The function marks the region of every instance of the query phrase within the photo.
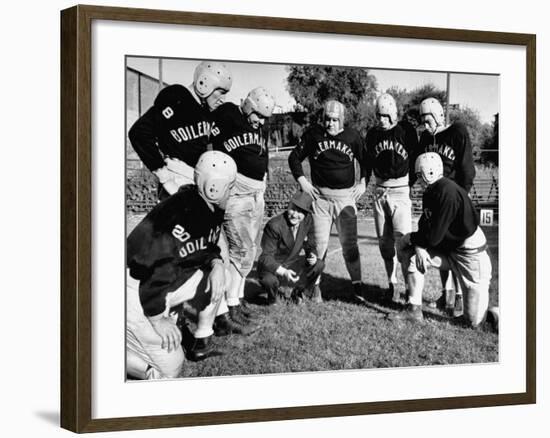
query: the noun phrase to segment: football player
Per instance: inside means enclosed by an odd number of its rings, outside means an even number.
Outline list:
[[[192,84],[188,87],[177,84],[168,86],[159,92],[152,106],[133,124],[128,134],[131,144],[146,167],[157,176],[160,183],[159,198],[161,200],[176,192],[182,184],[193,184],[193,170],[199,158],[207,149],[213,127],[212,112],[224,102],[226,93],[230,90],[233,78],[231,73],[225,64],[212,61],[203,61],[196,67]]]
[[[440,102],[436,99],[431,97],[423,100],[420,105],[419,110],[421,121],[426,128],[420,136],[419,146],[416,156],[426,152],[435,152],[439,154],[443,163],[444,176],[454,181],[468,192],[472,188],[475,172],[470,137],[465,125],[458,123],[446,124],[444,111]],[[440,269],[443,291],[440,302],[445,302],[448,312],[458,316],[463,312],[463,301],[460,284],[455,282],[451,272]]]
[[[429,267],[448,270],[453,272],[461,286],[464,294],[464,319],[471,327],[476,327],[486,318],[489,301],[489,285],[491,278],[491,263],[487,250],[487,242],[483,232],[479,225],[479,219],[474,206],[466,191],[452,180],[443,176],[444,172],[443,163],[438,153],[429,152],[420,155],[415,162],[415,171],[422,184],[426,187],[423,196],[423,213],[419,221],[418,231],[406,235],[399,241],[399,259],[408,273],[409,294],[409,303],[407,309],[396,315],[393,319],[404,319],[417,321],[423,319],[422,304],[422,294],[424,283],[424,274]]]
[[[217,312],[226,288],[227,278],[218,243],[223,221],[225,204],[236,178],[237,168],[231,157],[218,151],[210,151],[202,154],[194,168],[194,185],[184,185],[176,193],[154,207],[127,237],[127,323],[126,327],[127,373],[137,379],[172,378],[179,377],[185,356],[181,345],[184,335],[185,324],[178,324],[176,309],[185,301],[197,299],[211,319],[199,319],[192,344],[187,346],[187,356],[193,360],[205,359],[213,350],[211,341],[215,314],[217,324],[223,324],[227,309]]]
[[[272,95],[263,87],[257,87],[250,91],[240,106],[228,102],[219,107],[213,114],[216,125],[216,130],[213,136],[213,148],[229,155],[235,160],[237,167],[237,180],[231,191],[225,212],[224,232],[227,242],[230,265],[231,281],[226,296],[230,318],[242,325],[254,317],[244,299],[245,279],[252,269],[256,254],[257,242],[262,224],[265,203],[264,197],[268,167],[268,138],[264,128],[264,123],[273,113],[275,101]]]
[[[332,224],[336,224],[346,266],[356,295],[362,295],[360,258],[357,240],[357,213],[356,202],[366,189],[365,172],[362,162],[364,145],[359,133],[354,129],[344,126],[345,116],[345,106],[336,100],[329,100],[324,104],[322,125],[316,125],[304,133],[299,143],[289,156],[289,165],[293,175],[300,185],[303,192],[309,194],[314,200],[312,208],[317,257],[324,261],[326,255]],[[306,178],[301,162],[308,157],[311,170],[311,182]],[[355,170],[360,167],[359,176]]]
[[[397,241],[406,234],[411,232],[412,219],[409,180],[409,176],[411,169],[410,158],[417,147],[418,140],[415,129],[407,125],[398,124],[397,106],[393,97],[389,94],[381,94],[376,101],[376,115],[379,125],[372,128],[367,132],[366,143],[367,166],[366,177],[368,181],[372,169],[376,183],[374,203],[374,209],[375,226],[378,239],[380,252],[384,262],[389,285],[387,299],[395,301],[400,300],[400,294],[396,287],[398,264],[395,246]],[[407,276],[405,271],[402,277],[406,283]]]

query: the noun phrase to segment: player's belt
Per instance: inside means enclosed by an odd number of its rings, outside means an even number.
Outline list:
[[[487,250],[487,245],[486,243],[476,248],[468,248],[460,247],[455,249],[455,252],[465,255],[474,255],[482,252]]]
[[[231,190],[231,195],[251,195],[255,196],[257,195],[262,197],[265,191],[266,185],[266,177],[262,180],[256,180],[245,176],[239,173],[237,173],[236,181]]]
[[[397,178],[384,179],[377,177],[375,179],[377,187],[390,188],[392,189],[399,188],[409,187],[409,179],[408,174],[404,175],[404,176]]]

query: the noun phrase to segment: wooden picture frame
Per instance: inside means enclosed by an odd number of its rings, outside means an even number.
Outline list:
[[[91,432],[266,421],[449,409],[536,403],[536,147],[536,39],[536,35],[463,30],[249,16],[89,6],[76,6],[61,12],[61,426],[75,432]],[[526,309],[525,392],[489,395],[340,404],[165,415],[93,419],[92,414],[92,239],[92,153],[92,94],[91,81],[92,59],[92,24],[93,20],[101,20],[206,26],[378,37],[414,39],[521,46],[526,49],[526,178]]]

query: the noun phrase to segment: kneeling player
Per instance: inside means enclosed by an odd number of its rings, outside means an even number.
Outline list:
[[[226,287],[226,273],[217,244],[223,221],[225,204],[236,178],[236,165],[230,156],[217,151],[203,153],[197,163],[194,172],[195,185],[183,185],[178,192],[156,206],[131,233],[127,240],[127,373],[132,377],[143,379],[179,377],[183,364],[182,331],[178,326],[174,309],[182,303],[197,297],[210,318],[200,318],[193,343],[187,352],[196,360],[206,356],[212,349],[211,341],[214,319]]]
[[[464,318],[471,327],[477,327],[486,317],[489,299],[489,285],[491,277],[491,262],[486,250],[487,246],[485,235],[479,226],[479,219],[473,204],[466,191],[451,180],[443,176],[443,166],[441,158],[437,153],[430,152],[419,155],[415,163],[415,173],[426,188],[423,198],[423,213],[419,222],[418,231],[405,235],[400,241],[399,259],[407,271],[410,295],[408,308],[394,319],[422,320],[423,316],[422,309],[422,295],[425,271],[429,266],[452,271],[461,285],[464,295]]]

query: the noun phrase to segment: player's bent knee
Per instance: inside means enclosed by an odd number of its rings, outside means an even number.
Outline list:
[[[181,346],[174,350],[169,353],[166,353],[166,357],[161,362],[157,364],[163,378],[176,378],[180,376],[183,368],[184,358],[182,347]]]

